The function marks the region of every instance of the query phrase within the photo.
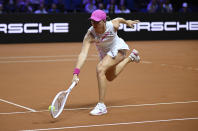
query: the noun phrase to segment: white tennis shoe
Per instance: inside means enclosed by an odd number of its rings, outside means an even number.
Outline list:
[[[140,62],[139,52],[137,50],[133,49],[131,55],[130,53],[129,58],[133,61],[137,63]]]
[[[107,113],[107,109],[104,103],[98,103],[95,107],[90,113],[92,115],[102,115]]]

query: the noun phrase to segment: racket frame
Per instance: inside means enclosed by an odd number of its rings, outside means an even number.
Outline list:
[[[62,112],[64,108],[68,97],[71,91],[75,86],[75,85],[78,83],[74,81],[66,91],[61,91],[58,93],[57,94],[54,98],[52,102],[51,107],[55,107],[55,103],[57,99],[58,99],[61,94],[65,93],[65,95],[63,99],[63,105],[62,103],[61,107],[56,115],[54,115],[53,111],[54,113],[54,109],[52,108],[50,109],[50,113],[53,118],[57,118]]]

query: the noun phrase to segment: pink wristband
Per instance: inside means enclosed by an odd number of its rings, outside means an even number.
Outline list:
[[[75,67],[73,74],[77,74],[77,76],[80,72],[80,69],[76,68]]]

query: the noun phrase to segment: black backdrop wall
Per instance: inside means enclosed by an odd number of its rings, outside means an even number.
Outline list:
[[[6,14],[4,15],[0,15],[0,43],[29,43],[52,42],[77,42],[82,41],[85,34],[87,30],[91,25],[89,20],[90,14],[57,14],[53,15],[49,14],[45,15],[31,14]],[[142,21],[136,25],[134,29],[129,28],[125,25],[121,24],[118,33],[119,36],[126,40],[158,40],[191,39],[198,39],[198,13],[184,14],[175,13],[173,14],[151,14],[137,13],[128,14],[110,15],[111,19],[118,17],[122,17],[126,19],[138,20]]]

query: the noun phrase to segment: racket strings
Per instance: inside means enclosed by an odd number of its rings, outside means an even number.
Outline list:
[[[53,107],[53,111],[52,109],[50,110],[51,114],[51,115],[53,118],[57,118],[61,113],[63,110],[67,100],[68,96],[73,88],[74,88],[77,83],[74,81],[70,86],[68,89],[69,90],[59,92],[55,97],[51,105]],[[54,108],[55,106],[55,110]]]
[[[55,111],[54,109],[53,113],[55,117],[60,111],[62,107],[65,102],[64,103],[65,95],[67,94],[61,94],[56,100],[54,105],[55,107]]]
[[[63,103],[64,96],[60,96],[57,101],[58,103],[58,111],[60,109]]]

